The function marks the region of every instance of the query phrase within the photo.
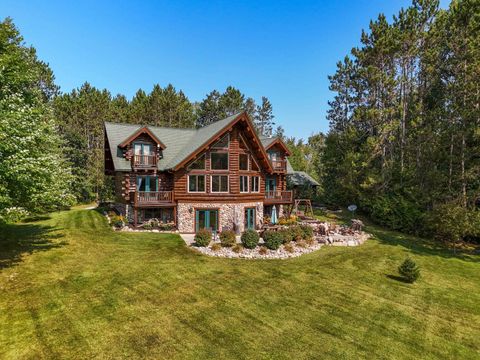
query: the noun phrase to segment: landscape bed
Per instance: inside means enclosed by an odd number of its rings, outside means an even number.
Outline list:
[[[298,359],[303,358],[477,358],[480,350],[480,265],[478,255],[458,254],[427,241],[371,226],[365,229],[374,236],[360,247],[329,247],[291,260],[249,261],[206,257],[188,248],[177,234],[113,232],[99,211],[78,209],[56,213],[40,221],[6,226],[0,228],[0,310],[0,347],[0,358],[10,359],[33,358],[167,358],[171,359],[228,358]],[[409,254],[421,268],[421,277],[414,285],[408,284],[398,277],[397,267]]]

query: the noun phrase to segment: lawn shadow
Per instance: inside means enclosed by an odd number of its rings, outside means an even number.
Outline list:
[[[440,256],[444,258],[455,258],[472,262],[480,262],[480,256],[476,255],[473,252],[457,250],[455,254],[453,249],[448,248],[442,243],[431,239],[427,239],[384,229],[380,229],[376,226],[368,226],[366,231],[370,233],[378,240],[382,243],[395,246],[401,246],[409,250],[412,254],[421,255],[429,255]]]
[[[409,284],[409,283],[404,277],[396,275],[388,274],[386,274],[386,277],[390,279],[398,281],[404,283]]]
[[[27,254],[31,254],[35,252],[45,251],[66,245],[66,241],[56,241],[64,235],[58,233],[59,228],[55,228],[51,226],[36,224],[23,224],[6,224],[0,225],[0,271],[5,268],[11,267],[22,261],[22,257]]]

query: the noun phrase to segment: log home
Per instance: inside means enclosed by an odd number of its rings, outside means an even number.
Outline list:
[[[180,232],[192,233],[203,227],[218,231],[229,229],[239,232],[247,228],[257,228],[262,225],[264,216],[270,214],[273,206],[281,217],[283,206],[293,202],[293,192],[286,190],[286,180],[289,150],[279,138],[261,138],[257,135],[247,114],[243,112],[198,129],[184,129],[110,123],[105,123],[105,174],[114,177],[117,210],[135,226],[153,218],[166,223],[173,223]]]

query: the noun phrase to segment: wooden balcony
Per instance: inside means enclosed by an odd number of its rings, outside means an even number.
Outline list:
[[[157,156],[155,155],[134,155],[132,160],[132,166],[135,168],[155,168],[157,165]]]
[[[270,160],[270,162],[275,173],[276,172],[286,172],[286,160]]]
[[[287,190],[276,190],[272,191],[266,191],[265,194],[265,199],[264,203],[271,204],[288,204],[293,202],[293,191]]]
[[[162,191],[142,192],[138,191],[135,192],[134,203],[136,207],[144,207],[164,205],[172,204],[173,206],[174,202],[173,191]]]

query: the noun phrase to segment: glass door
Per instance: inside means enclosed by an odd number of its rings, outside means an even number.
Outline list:
[[[218,229],[218,210],[196,210],[196,215],[195,213],[196,218],[195,225],[196,223],[195,230],[196,231],[197,231],[204,228],[209,229],[212,231],[217,231]]]
[[[276,187],[276,178],[272,177],[268,177],[266,180],[266,191],[275,191]]]
[[[244,221],[245,229],[255,229],[255,208],[245,208]]]

